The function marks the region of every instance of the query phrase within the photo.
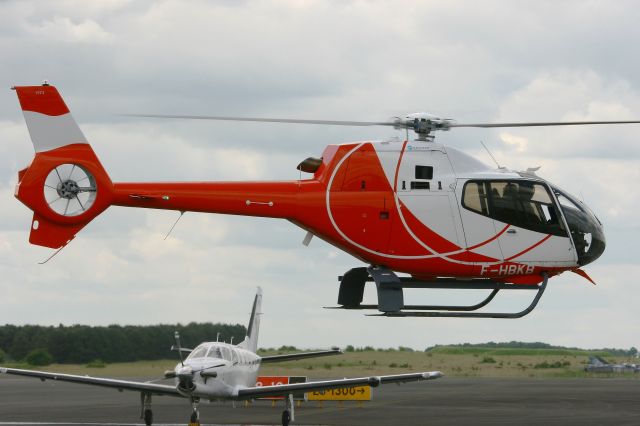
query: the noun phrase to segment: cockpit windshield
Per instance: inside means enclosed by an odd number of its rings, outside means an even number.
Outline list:
[[[583,265],[592,262],[600,256],[604,250],[605,246],[605,239],[601,224],[599,220],[584,204],[565,192],[556,187],[552,187],[561,207],[570,230],[573,241],[577,251],[578,259],[578,264]]]
[[[189,355],[187,359],[201,358],[204,357],[207,351],[207,347],[205,346],[199,346],[193,350]]]

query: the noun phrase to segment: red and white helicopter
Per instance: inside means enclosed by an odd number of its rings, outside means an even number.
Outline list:
[[[55,87],[46,85],[15,87],[36,152],[32,165],[19,172],[15,196],[34,212],[29,242],[60,250],[86,225],[110,205],[266,217],[286,219],[307,231],[306,244],[315,235],[370,265],[349,270],[341,277],[338,304],[346,309],[377,309],[380,315],[391,316],[520,318],[537,305],[549,278],[569,270],[591,280],[581,267],[596,260],[605,250],[605,238],[601,222],[584,203],[529,170],[525,172],[490,167],[461,151],[434,142],[433,132],[460,127],[508,127],[640,123],[636,121],[615,121],[471,124],[461,124],[422,112],[382,122],[338,121],[203,116],[145,115],[151,117],[367,126],[380,125],[416,131],[417,140],[369,141],[327,145],[320,158],[306,158],[297,168],[313,175],[309,178],[289,181],[112,183]],[[473,306],[408,305],[404,303],[403,288],[492,289],[487,299]],[[538,291],[528,308],[516,313],[472,312],[488,304],[501,289],[532,289]],[[364,286],[369,280],[377,285],[378,305],[362,305]],[[410,275],[400,277],[395,272]]]

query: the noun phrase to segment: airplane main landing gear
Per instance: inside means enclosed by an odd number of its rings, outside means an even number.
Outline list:
[[[288,394],[285,399],[285,409],[282,413],[282,426],[289,426],[290,422],[294,420],[294,407],[293,394]]]
[[[152,398],[151,400],[151,394],[149,393],[142,392],[140,396],[141,398],[141,417],[144,421],[146,426],[151,426],[153,422],[153,413],[151,407]]]
[[[151,426],[153,422],[153,413],[151,409],[145,409],[144,412],[143,416],[144,420],[146,426]]]
[[[282,413],[282,424],[283,426],[287,426],[290,424],[291,418],[291,414],[288,410],[284,410]]]

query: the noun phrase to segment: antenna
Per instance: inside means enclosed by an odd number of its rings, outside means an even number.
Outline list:
[[[219,341],[220,332],[217,332],[216,337],[216,342],[220,342]]]
[[[480,142],[487,152],[491,158],[496,164],[499,170],[500,169],[502,168],[497,161],[485,144],[484,145],[483,141],[480,141]]]
[[[171,227],[170,229],[164,238],[165,241],[169,236],[183,215],[184,215],[185,211],[180,211],[180,215],[178,218]]]
[[[66,247],[66,245],[65,245],[61,247],[48,257],[48,258],[41,262],[38,262],[38,264],[42,265],[47,263],[48,262],[59,253],[63,250],[62,249]]]

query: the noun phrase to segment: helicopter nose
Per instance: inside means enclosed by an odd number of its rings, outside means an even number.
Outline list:
[[[557,188],[553,188],[556,194],[562,211],[569,229],[570,235],[576,250],[577,258],[577,265],[583,266],[592,262],[599,258],[602,254],[606,246],[606,241],[604,233],[603,225],[591,210],[581,201],[562,191]]]

